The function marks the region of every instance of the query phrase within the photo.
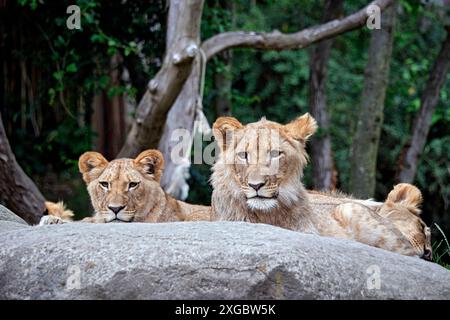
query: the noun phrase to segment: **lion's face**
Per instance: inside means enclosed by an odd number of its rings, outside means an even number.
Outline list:
[[[383,209],[387,211],[380,213],[387,217],[392,221],[396,228],[400,230],[402,233],[410,242],[417,254],[419,256],[427,260],[431,260],[432,256],[431,233],[430,229],[423,221],[420,217],[403,206],[394,204],[384,208]]]
[[[298,200],[298,188],[301,184],[303,169],[307,162],[307,155],[305,151],[305,143],[308,137],[312,135],[318,126],[312,117],[307,114],[286,125],[282,125],[265,119],[244,126],[234,118],[228,117],[219,118],[214,125],[214,135],[221,149],[221,154],[213,170],[225,170],[229,180],[231,180],[235,190],[234,195],[238,198],[243,199],[249,209],[257,211],[270,211],[282,205],[288,206]]]
[[[410,242],[417,254],[419,256],[427,260],[431,260],[432,256],[431,233],[430,229],[420,217],[421,211],[419,207],[422,201],[422,196],[420,190],[414,186],[406,183],[402,183],[395,186],[393,190],[389,194],[385,202],[381,208],[379,214],[389,219],[395,226]]]
[[[163,166],[163,158],[161,153],[156,150],[148,150],[143,152],[135,159],[119,159],[109,162],[100,154],[96,152],[88,152],[83,154],[79,160],[79,168],[87,187],[96,215],[105,222],[119,221],[124,222],[139,221],[141,217],[145,216],[156,204],[159,199],[159,195],[163,192],[159,183]]]

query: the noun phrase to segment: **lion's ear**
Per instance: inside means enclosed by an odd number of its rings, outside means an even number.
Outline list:
[[[164,160],[163,156],[161,152],[157,150],[149,149],[151,150],[146,150],[142,152],[135,158],[134,162],[143,172],[145,174],[152,175],[155,180],[159,182],[164,168]]]
[[[419,189],[413,185],[406,183],[401,183],[394,186],[393,190],[388,194],[387,201],[391,201],[394,203],[402,204],[406,206],[415,207],[417,210],[422,202],[422,195]],[[420,210],[416,212],[420,215]]]
[[[243,128],[243,126],[236,118],[230,117],[220,117],[213,123],[213,133],[216,140],[218,144],[222,151],[224,151],[231,141],[231,138],[235,130]]]
[[[105,168],[108,164],[108,162],[100,153],[96,152],[86,152],[80,156],[78,164],[80,173],[83,175],[83,179],[87,184],[99,177]]]
[[[295,139],[304,143],[315,133],[318,127],[316,120],[308,113],[306,113],[286,125],[285,124],[285,128],[290,135]]]

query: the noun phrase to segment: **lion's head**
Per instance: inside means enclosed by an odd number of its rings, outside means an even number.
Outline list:
[[[301,181],[302,174],[308,158],[305,148],[306,141],[317,129],[316,121],[308,114],[306,114],[285,125],[270,121],[264,118],[257,122],[244,125],[234,118],[230,117],[221,117],[216,120],[213,127],[214,136],[221,150],[220,154],[213,168],[213,173],[211,179],[214,189],[222,189],[221,193],[233,198],[235,202],[251,211],[268,212],[280,206],[288,207],[297,201],[299,196],[298,188],[303,188]],[[223,188],[227,189],[225,194]]]
[[[83,180],[86,182],[88,191],[97,217],[101,219],[105,222],[118,221],[126,222],[135,221],[142,221],[151,210],[165,194],[160,186],[160,180],[164,164],[163,156],[158,150],[147,150],[138,155],[135,159],[118,159],[108,162],[100,153],[94,152],[87,152],[80,156],[79,161],[79,169],[83,176]]]
[[[393,190],[389,193],[385,202],[379,211],[379,214],[389,219],[395,226],[410,242],[417,254],[419,256],[427,260],[431,260],[432,256],[431,233],[429,228],[420,217],[421,211],[419,207],[422,201],[422,196],[420,190],[416,187],[410,184],[404,183],[396,185]]]

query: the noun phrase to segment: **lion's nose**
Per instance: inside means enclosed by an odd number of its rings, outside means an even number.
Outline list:
[[[432,260],[432,251],[428,249],[424,249],[424,251],[422,257],[424,259],[430,261]]]
[[[255,190],[256,191],[260,190],[259,189],[265,185],[265,183],[259,183],[255,184],[249,183],[249,186]]]
[[[126,207],[124,206],[108,206],[109,209],[116,214],[117,214]]]

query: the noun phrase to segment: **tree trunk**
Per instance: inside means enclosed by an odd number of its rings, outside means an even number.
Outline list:
[[[187,198],[189,190],[188,180],[190,176],[191,156],[191,151],[194,135],[206,125],[202,109],[202,98],[200,95],[200,88],[202,65],[199,64],[207,62],[200,59],[196,59],[191,73],[183,87],[183,88],[169,113],[164,132],[159,144],[159,150],[161,150],[165,159],[165,168],[161,183],[162,187],[175,198],[183,200]],[[223,115],[231,113],[231,102],[230,98],[231,88],[231,70],[230,59],[224,61],[225,65],[225,72],[217,73],[214,74],[214,83],[216,87],[220,86],[219,96],[214,101],[217,110],[220,109]],[[172,135],[176,129],[180,129],[184,131],[186,135],[182,142],[182,149],[178,149],[180,154],[175,157],[171,154],[175,146],[179,144],[179,139],[173,139]],[[167,42],[174,38],[171,34],[174,30],[169,28],[167,35]],[[231,51],[223,52],[223,57],[230,57]],[[234,5],[226,5],[231,8]]]
[[[371,38],[365,72],[364,86],[361,101],[360,109],[353,141],[352,150],[350,185],[350,192],[358,198],[365,198],[374,196],[376,182],[376,164],[380,133],[383,121],[383,115],[384,103],[389,74],[389,67],[391,59],[392,45],[396,11],[396,3],[386,10],[381,16],[381,29],[376,29],[372,30]]]
[[[223,65],[223,69],[219,72],[214,72],[213,78],[215,94],[214,99],[214,105],[216,117],[225,116],[231,116],[231,100],[232,80],[231,65],[232,57],[232,53],[230,49],[229,51],[223,52],[219,54],[220,60]]]
[[[420,109],[416,116],[413,124],[412,135],[410,139],[404,147],[399,159],[399,168],[397,174],[397,181],[401,182],[412,183],[416,173],[419,160],[426,142],[427,136],[431,127],[432,117],[439,99],[440,90],[444,83],[450,70],[450,25],[447,29],[447,37],[443,43],[439,54],[431,70],[427,84],[421,98],[421,104]]]
[[[44,198],[36,186],[32,181],[25,173],[19,165],[11,149],[3,124],[2,118],[0,113],[0,199],[3,204],[30,224],[37,224],[42,216],[45,210]]]
[[[213,79],[215,95],[214,96],[214,103],[215,115],[216,117],[225,116],[231,116],[231,112],[232,103],[231,99],[232,95],[232,65],[233,53],[231,49],[220,53],[218,57],[222,67],[220,71],[214,71]],[[234,1],[223,1],[218,3],[222,9],[231,11],[231,28],[235,30],[236,24],[236,12],[235,14],[236,6]]]
[[[312,51],[310,61],[309,98],[310,112],[319,124],[319,132],[312,139],[311,148],[313,175],[313,181],[314,189],[319,190],[333,190],[336,186],[336,172],[332,153],[330,133],[330,125],[329,116],[327,110],[326,86],[327,80],[327,66],[332,45],[333,45],[333,39],[328,39],[321,42],[316,45]],[[338,18],[343,9],[343,0],[327,0],[325,4],[323,22]]]
[[[189,189],[187,182],[189,177],[190,159],[190,153],[192,141],[189,137],[182,139],[182,148],[175,158],[172,155],[173,148],[180,143],[176,135],[180,130],[190,135],[194,130],[194,126],[196,117],[199,88],[200,74],[200,59],[196,58],[193,62],[192,69],[168,114],[162,135],[157,148],[162,152],[165,160],[165,167],[161,181],[161,185],[165,191],[174,197],[183,200],[187,198]],[[176,40],[176,35],[177,31],[173,22],[177,20],[182,13],[179,1],[170,4],[169,17],[166,38],[166,48],[170,48]],[[198,36],[195,40],[199,41],[199,37],[200,30],[198,30]]]
[[[118,156],[123,157],[134,157],[145,148],[157,148],[161,138],[169,111],[179,94],[186,80],[191,73],[193,62],[198,53],[201,16],[203,7],[203,0],[170,0],[168,31],[172,36],[166,38],[171,44],[166,53],[162,67],[157,74],[149,83],[146,91],[137,108],[137,115],[123,147]]]
[[[125,108],[124,95],[116,95],[110,98],[107,93],[107,89],[94,96],[92,105],[94,112],[92,119],[92,129],[97,133],[94,143],[96,151],[100,152],[108,159],[114,159],[120,151],[123,144],[126,133],[125,116]],[[121,64],[122,60],[121,56],[116,54],[111,59],[110,67],[111,71],[109,72],[111,83],[110,87],[116,87],[120,85],[122,71]]]
[[[170,111],[168,117],[159,145],[159,150],[163,153],[165,161],[165,167],[161,182],[163,189],[174,197],[183,200],[187,198],[189,189],[187,182],[191,163],[190,159],[193,134],[195,134],[195,122],[198,118],[198,113],[202,111],[198,107],[199,100],[200,60],[196,59],[191,73],[178,97]],[[182,138],[182,149],[175,155],[171,155],[176,145],[180,146],[180,137],[176,134],[183,132],[187,135]]]

